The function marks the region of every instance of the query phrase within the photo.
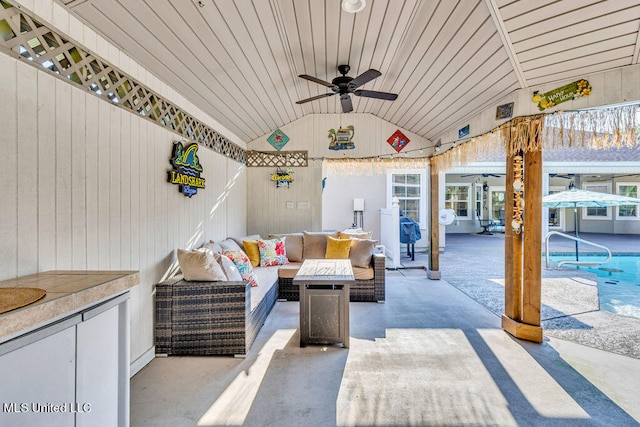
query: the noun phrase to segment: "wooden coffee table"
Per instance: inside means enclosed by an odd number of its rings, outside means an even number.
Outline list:
[[[342,343],[344,348],[349,348],[349,286],[355,282],[350,259],[307,259],[303,264],[292,282],[300,287],[300,346],[304,347],[308,344],[335,344]]]

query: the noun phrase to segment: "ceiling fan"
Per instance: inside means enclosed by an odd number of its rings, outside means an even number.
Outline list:
[[[565,174],[551,173],[548,175],[552,178],[556,178],[555,177],[559,178],[568,179],[572,179],[574,178],[574,174]]]
[[[375,91],[357,89],[357,88],[382,75],[380,72],[374,69],[370,69],[354,78],[346,75],[350,70],[350,65],[339,65],[338,70],[342,75],[333,79],[331,83],[306,74],[299,75],[299,77],[328,87],[332,92],[297,101],[296,104],[301,104],[339,94],[343,113],[353,112],[353,108],[350,93],[358,96],[392,101],[397,99],[397,94]]]
[[[504,175],[505,174],[497,174],[487,173],[483,173],[481,174],[477,174],[461,175],[459,176],[464,177],[481,176],[485,178],[490,177],[494,177],[498,178]]]

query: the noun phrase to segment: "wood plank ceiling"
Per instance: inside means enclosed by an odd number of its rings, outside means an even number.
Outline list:
[[[514,90],[581,76],[585,74],[638,63],[639,50],[640,3],[635,0],[368,0],[364,10],[354,15],[342,11],[338,0],[60,0],[78,17],[248,143],[307,114],[337,113],[341,111],[339,95],[297,106],[295,101],[328,92],[323,86],[296,77],[305,73],[329,81],[338,76],[337,65],[350,64],[353,78],[371,67],[382,72],[382,76],[361,87],[365,89],[397,93],[399,98],[393,102],[352,96],[355,113],[370,113],[433,141],[441,132],[461,127],[469,118]]]

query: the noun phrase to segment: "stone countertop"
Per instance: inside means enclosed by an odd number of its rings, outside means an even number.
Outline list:
[[[4,313],[0,315],[0,343],[55,320],[65,317],[91,305],[122,293],[139,283],[139,272],[135,271],[63,271],[59,270],[39,273],[7,280],[0,282],[0,287],[4,288],[19,287],[28,287],[44,289],[47,293],[43,298],[26,306]]]

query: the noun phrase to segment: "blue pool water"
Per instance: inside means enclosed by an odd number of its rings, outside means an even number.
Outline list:
[[[640,318],[640,255],[636,254],[630,255],[616,255],[608,262],[597,267],[590,267],[566,265],[562,267],[571,267],[597,274],[598,289],[600,304],[600,309],[618,314]],[[555,263],[564,260],[575,260],[575,257],[568,255],[551,255],[550,259]],[[589,255],[580,255],[580,261],[594,261],[607,259],[603,256]]]

